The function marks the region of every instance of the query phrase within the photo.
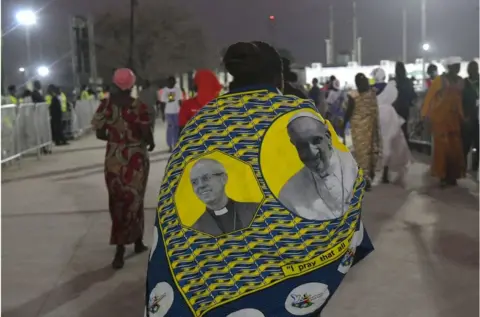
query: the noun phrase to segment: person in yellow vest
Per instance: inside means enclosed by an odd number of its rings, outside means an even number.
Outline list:
[[[47,94],[45,98],[48,105],[49,103],[51,129],[52,133],[52,138],[56,146],[66,145],[68,144],[65,137],[64,132],[64,126],[62,121],[63,111],[64,107],[66,109],[66,99],[63,107],[62,104],[62,97],[59,88],[53,85],[49,85],[47,90]]]
[[[80,95],[80,100],[91,100],[92,98],[92,97],[87,86],[83,84]]]
[[[102,88],[102,89],[99,93],[99,100],[101,100],[108,99],[109,97],[109,86],[107,85]]]
[[[8,92],[7,101],[9,104],[13,104],[17,105],[20,103],[18,97],[17,99],[17,95],[16,86],[14,85],[10,85],[8,88]]]

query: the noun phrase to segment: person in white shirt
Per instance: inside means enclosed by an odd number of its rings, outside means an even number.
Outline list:
[[[160,102],[165,105],[165,118],[167,125],[167,130],[166,134],[167,140],[167,144],[169,147],[169,151],[171,152],[175,146],[177,142],[179,133],[178,116],[180,109],[182,97],[182,93],[180,88],[176,86],[176,81],[174,77],[169,77],[167,81],[167,86],[162,91]]]
[[[297,150],[299,158],[306,165],[287,181],[280,191],[279,200],[286,208],[296,215],[311,220],[328,220],[341,217],[348,209],[357,175],[358,169],[356,162],[350,152],[339,151],[333,147],[330,133],[326,125],[316,116],[309,112],[301,112],[291,118],[287,128],[290,140]]]

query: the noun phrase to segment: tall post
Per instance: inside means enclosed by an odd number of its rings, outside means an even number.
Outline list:
[[[32,72],[31,71],[32,66],[31,51],[31,45],[30,30],[29,26],[25,26],[26,45],[27,53],[27,64],[25,68],[25,76],[28,80]]]
[[[330,51],[330,60],[333,61],[335,57],[335,53],[334,34],[334,14],[333,5],[330,5],[329,10],[329,37],[330,43],[329,41]]]
[[[357,40],[357,61],[358,65],[362,65],[362,37],[358,37]]]
[[[94,20],[91,14],[88,18],[87,22],[88,32],[88,44],[89,50],[88,50],[90,66],[90,75],[94,82],[94,85],[97,85],[98,76],[97,71],[96,55],[96,51],[94,33]]]
[[[403,63],[407,63],[407,12],[406,8],[404,8],[402,14],[402,59]]]
[[[332,65],[333,63],[333,56],[331,54],[331,41],[330,39],[326,39],[325,41],[326,47],[326,65]]]
[[[353,38],[352,57],[352,61],[358,61],[357,50],[357,20],[356,9],[357,11],[356,5],[356,1],[353,1]]]
[[[426,32],[426,22],[427,24],[426,17],[426,0],[421,0],[421,37],[422,41],[421,45],[422,53],[422,86],[425,90],[426,88],[426,84],[425,67],[427,51],[423,49],[423,44],[425,44],[427,40],[426,37],[427,37]]]
[[[78,91],[77,91],[80,86],[79,73],[78,75],[79,70],[78,63],[77,65],[78,57],[77,32],[77,26],[76,19],[77,18],[73,17],[70,20],[70,43],[72,52],[71,57],[72,59],[71,64],[72,62],[73,82],[73,86],[76,92],[78,93]]]
[[[276,18],[274,15],[270,15],[269,18],[269,25],[270,35],[271,39],[270,39],[272,47],[276,47]]]
[[[132,70],[133,68],[133,61],[134,41],[134,28],[135,18],[134,20],[135,14],[135,7],[136,1],[134,0],[130,0],[130,18],[129,33],[130,31],[129,38],[129,48],[128,65]]]

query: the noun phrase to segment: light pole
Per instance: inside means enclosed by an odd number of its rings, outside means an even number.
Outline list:
[[[422,52],[422,88],[426,90],[426,83],[425,78],[426,80],[425,69],[425,60],[427,53],[430,48],[430,47],[426,41],[427,41],[426,36],[427,38],[426,31],[426,18],[427,20],[426,13],[426,0],[421,0],[421,30]]]
[[[23,25],[25,28],[26,43],[27,55],[27,64],[25,68],[25,75],[28,79],[29,71],[29,70],[31,66],[31,49],[30,32],[30,28],[31,26],[36,24],[37,20],[36,13],[32,10],[27,9],[29,10],[24,10],[17,12],[16,17],[17,22],[19,25]]]
[[[41,77],[47,77],[50,73],[50,71],[48,67],[44,66],[41,66],[37,68],[37,74]]]
[[[274,15],[270,15],[269,17],[269,21],[271,36],[271,45],[274,47],[276,47],[276,27],[275,22],[276,24],[276,18]]]

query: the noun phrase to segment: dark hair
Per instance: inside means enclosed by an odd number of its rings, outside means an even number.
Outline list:
[[[434,64],[430,64],[429,66],[428,64],[427,70],[427,74],[431,75],[434,71],[438,71],[438,67]]]
[[[312,81],[313,84],[318,84],[318,79],[316,78],[315,77]]]
[[[11,92],[16,90],[16,86],[14,85],[9,85],[8,87],[8,91]]]
[[[468,75],[472,76],[477,74],[478,76],[479,67],[477,62],[475,61],[470,61],[467,67],[467,71]]]
[[[395,76],[397,80],[400,79],[405,79],[407,78],[407,74],[405,66],[403,62],[397,62],[395,66]]]
[[[357,74],[355,77],[355,83],[357,87],[358,92],[361,93],[368,91],[370,88],[369,82],[367,77],[362,73],[357,73]]]
[[[34,90],[35,89],[41,89],[41,84],[39,80],[35,80],[33,83]]]
[[[245,86],[260,84],[265,84],[282,85],[282,73],[283,69],[281,57],[273,47],[266,43],[257,41],[255,42],[241,42],[231,45],[227,50],[223,59],[223,62],[227,70],[234,78],[232,82],[229,86],[233,89]]]

